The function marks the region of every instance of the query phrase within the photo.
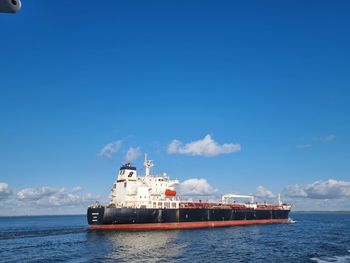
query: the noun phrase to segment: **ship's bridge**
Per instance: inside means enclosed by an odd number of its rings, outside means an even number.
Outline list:
[[[131,163],[127,163],[125,164],[120,167],[120,171],[123,170],[135,170],[136,172],[136,167],[132,166]]]
[[[137,174],[136,167],[132,166],[130,163],[126,163],[120,167],[120,169],[117,182],[123,182],[127,180],[128,181],[136,181],[137,179]]]
[[[147,159],[147,155],[145,155],[145,160],[144,164],[145,168],[145,175],[138,177],[136,168],[129,163],[127,163],[121,166],[116,180],[113,185],[110,196],[111,196],[111,204],[113,204],[117,207],[133,207],[154,208],[158,207],[177,208],[179,202],[176,198],[176,192],[175,187],[179,180],[172,180],[165,174],[157,176],[152,175],[151,169],[153,166],[153,161]]]

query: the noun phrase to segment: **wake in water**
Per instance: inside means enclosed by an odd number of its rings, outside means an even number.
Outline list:
[[[288,223],[296,223],[297,221],[291,218],[288,218]]]
[[[310,259],[319,263],[345,263],[350,262],[350,255],[346,255],[342,256],[327,257],[323,258],[312,258]],[[350,253],[350,250],[347,251]]]

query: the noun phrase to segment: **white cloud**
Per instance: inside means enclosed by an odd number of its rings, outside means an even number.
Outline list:
[[[66,190],[63,188],[40,187],[42,188],[27,188],[23,189],[17,193],[17,199],[23,204],[34,206],[66,206],[73,206],[86,205],[91,202],[91,197],[98,198],[90,194],[85,195],[87,196],[82,196],[77,194],[81,189],[81,187],[75,187],[71,192]]]
[[[350,205],[349,198],[329,199],[317,199],[301,198],[297,198],[292,200],[293,208],[294,211],[350,211]]]
[[[258,197],[259,198],[275,198],[276,196],[273,192],[262,186],[258,186],[255,193],[254,192],[254,196]]]
[[[98,195],[94,195],[90,193],[89,193],[85,196],[85,200],[88,201],[99,201],[97,200],[101,197]]]
[[[141,154],[140,147],[135,147],[137,148],[130,147],[126,154],[125,159],[126,162],[131,162],[137,159],[140,155]]]
[[[122,145],[122,140],[117,140],[117,141],[109,143],[102,148],[99,154],[99,156],[111,159],[120,149]]]
[[[307,198],[314,199],[331,199],[346,198],[350,198],[350,182],[343,181],[339,181],[332,179],[327,180],[321,180],[305,186],[301,185],[297,185],[287,186],[284,190],[284,195],[291,197]]]
[[[202,179],[192,178],[194,179],[190,179],[186,180],[179,184],[179,194],[185,196],[207,196],[217,194],[218,190],[213,187],[208,183],[206,179]]]
[[[64,189],[61,189],[55,193],[44,198],[39,199],[36,203],[37,205],[48,206],[74,206],[82,204],[84,202],[82,198],[72,193],[68,192]]]
[[[174,139],[168,146],[167,150],[169,154],[180,154],[198,156],[203,156],[210,157],[215,156],[221,154],[226,154],[236,152],[240,152],[241,148],[240,144],[235,144],[231,143],[220,145],[212,139],[211,135],[207,135],[202,139],[191,142],[184,145],[181,141]]]
[[[305,149],[310,148],[314,145],[310,144],[300,144],[296,145],[296,148],[301,149]]]
[[[334,140],[335,140],[336,136],[333,134],[329,134],[331,135],[322,136],[324,137],[319,138],[320,141],[324,143],[328,143]],[[295,147],[298,149],[308,149],[314,146],[314,144],[310,143],[307,143],[303,144],[297,144]],[[314,143],[317,144],[317,142]]]
[[[295,198],[302,197],[307,197],[307,193],[305,191],[303,186],[296,184],[294,185],[290,185],[286,187],[285,188],[283,192],[285,193],[283,194],[289,197],[297,197]]]
[[[81,186],[77,186],[73,188],[72,191],[73,193],[77,193],[81,191],[82,189],[82,187]]]
[[[37,188],[26,188],[14,193],[7,183],[0,183],[0,211],[0,215],[14,215],[53,214],[60,214],[85,213],[87,206],[99,200],[99,196],[88,193],[84,195],[80,186],[75,187],[71,191],[64,188],[43,187]],[[350,182],[338,180],[330,179],[328,180],[320,180],[307,185],[296,184],[285,187],[284,192],[284,201],[292,203],[294,211],[301,210],[350,210]],[[202,199],[206,199],[217,202],[220,194],[219,191],[208,183],[206,179],[193,178],[184,181],[178,185],[178,195],[195,200]],[[262,186],[258,186],[254,195],[259,198],[270,199],[276,197],[275,193]]]
[[[182,143],[181,142],[181,141],[174,139],[168,146],[167,152],[170,154],[174,154],[178,153],[180,147]]]
[[[309,198],[328,199],[346,197],[350,197],[350,182],[341,181],[333,180],[335,179],[330,179],[326,181],[317,181],[306,188],[308,195]]]
[[[326,135],[328,136],[321,137],[321,141],[327,143],[327,142],[331,142],[331,141],[335,140],[336,136],[333,134],[329,134],[331,135]]]
[[[0,183],[0,200],[4,200],[8,198],[9,196],[13,194],[13,191],[12,190],[7,183],[1,182]]]
[[[42,187],[40,188],[35,189],[33,188],[27,188],[23,189],[17,193],[17,196],[19,200],[26,200],[35,201],[54,194],[58,192],[60,190],[48,187]]]

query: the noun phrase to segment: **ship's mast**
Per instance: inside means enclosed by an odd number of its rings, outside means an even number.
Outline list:
[[[283,204],[281,199],[281,195],[279,193],[278,196],[278,204],[281,206]]]
[[[145,166],[145,176],[147,176],[151,175],[151,168],[154,166],[153,161],[154,160],[148,160],[147,157],[147,153],[145,153],[144,168]]]

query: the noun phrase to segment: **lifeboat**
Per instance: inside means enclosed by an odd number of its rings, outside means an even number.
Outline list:
[[[175,190],[167,189],[165,191],[165,195],[168,196],[176,196],[176,191]]]

